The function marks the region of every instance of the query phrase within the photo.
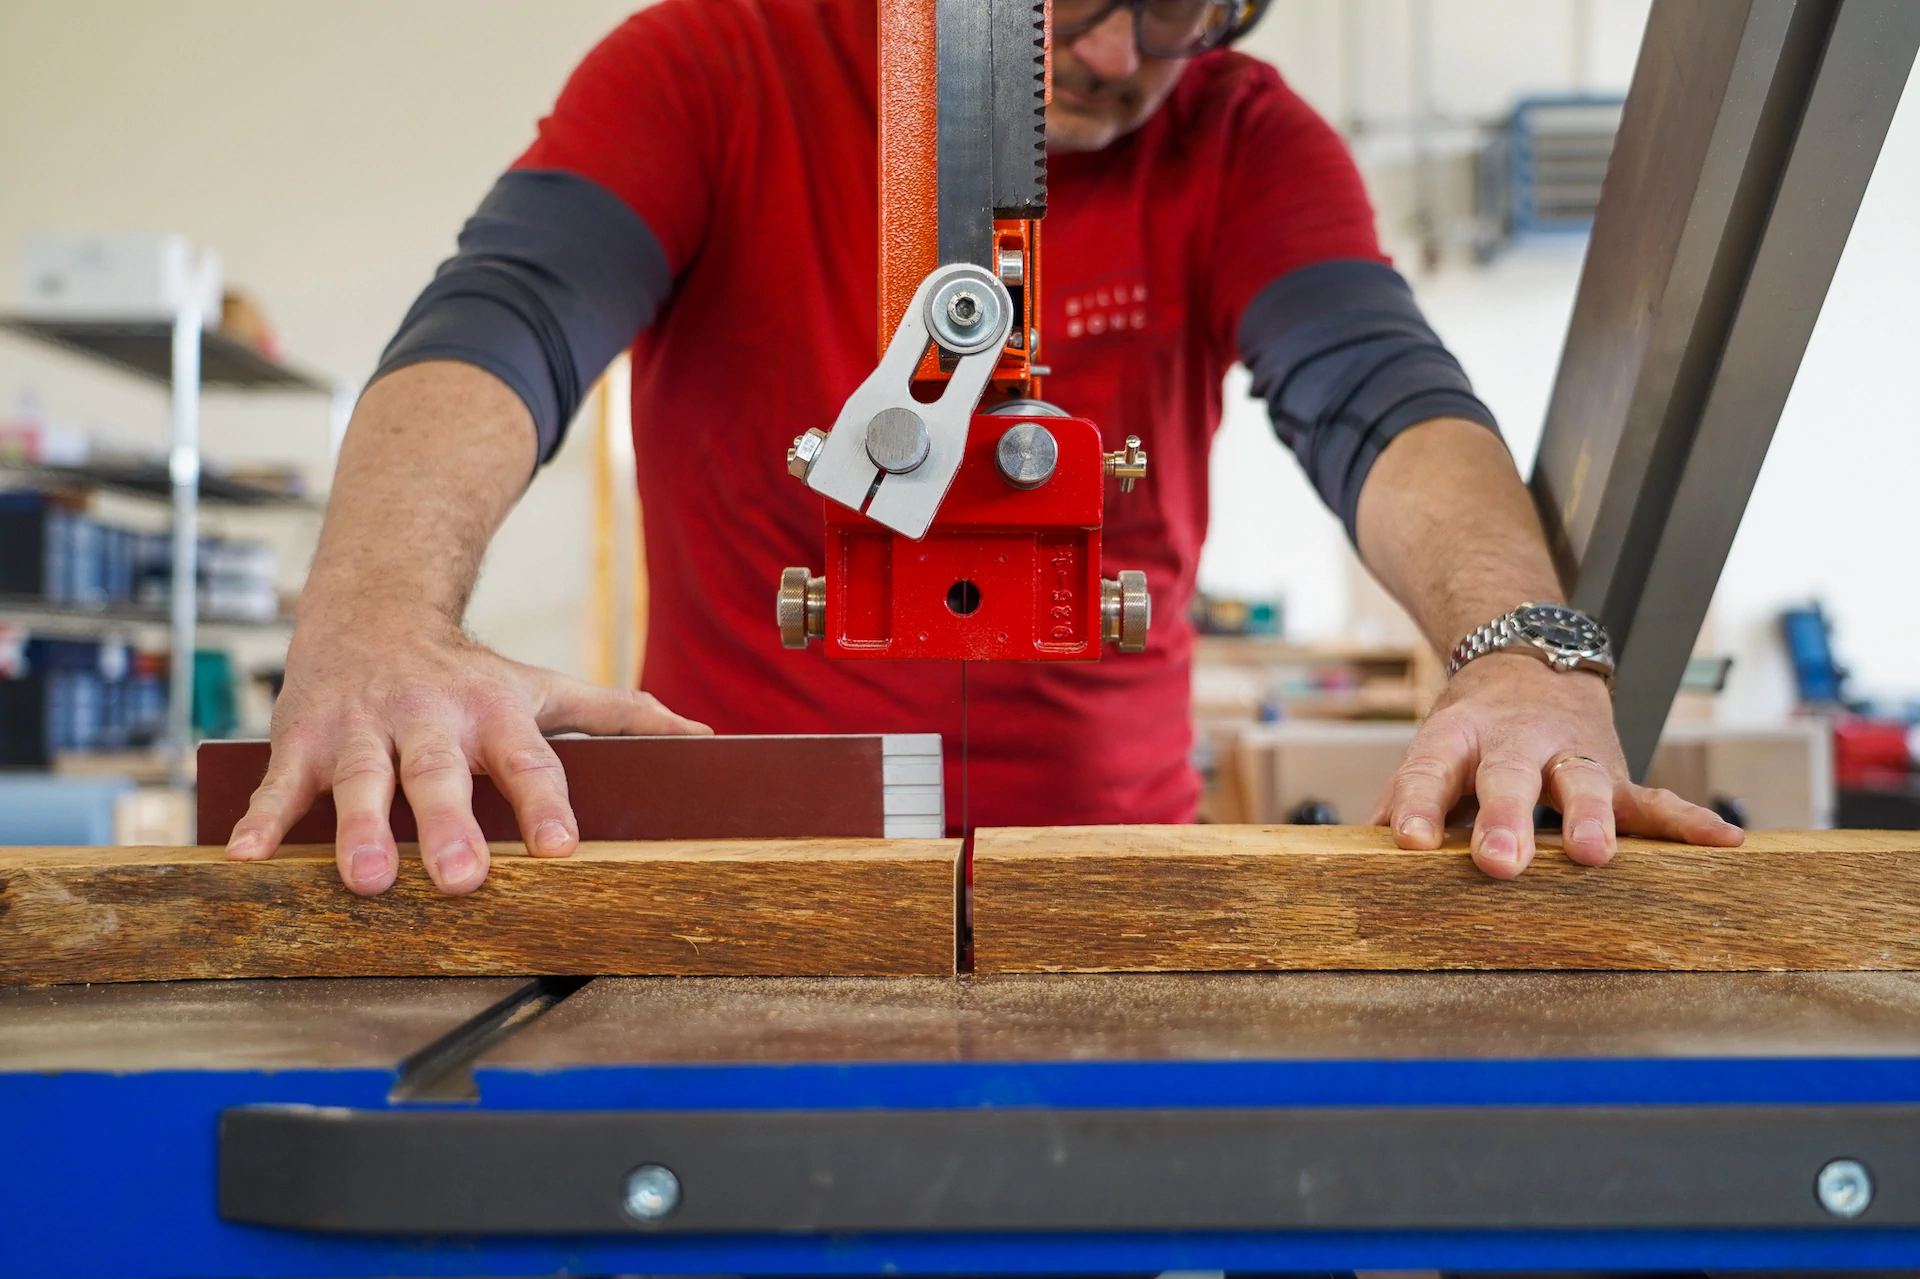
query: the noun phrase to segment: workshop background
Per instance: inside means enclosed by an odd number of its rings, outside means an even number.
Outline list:
[[[302,500],[202,510],[244,595],[235,613],[214,609],[195,644],[223,697],[194,697],[201,732],[259,735],[315,535],[345,405],[476,201],[525,143],[575,61],[634,5],[626,0],[337,0],[324,5],[218,0],[0,0],[0,270],[33,234],[171,232],[218,252],[244,328],[264,316],[270,349],[336,392],[206,397],[202,446],[209,467],[269,485]],[[1920,596],[1905,588],[1920,445],[1904,371],[1920,333],[1911,298],[1920,250],[1908,211],[1920,203],[1920,109],[1908,95],[1893,128],[1717,594],[1697,665],[1659,768],[1676,788],[1745,805],[1756,824],[1823,824],[1834,819],[1832,721],[1842,699],[1897,728],[1912,719]],[[1631,76],[1648,5],[1641,0],[1281,0],[1244,50],[1271,60],[1348,137],[1367,177],[1389,247],[1530,469],[1578,276],[1584,241],[1577,192],[1557,228],[1513,205],[1545,151],[1518,126],[1557,119],[1591,154]],[[1403,616],[1369,581],[1236,374],[1214,465],[1214,522],[1201,570],[1211,636],[1195,688],[1216,817],[1273,820],[1322,801],[1350,820],[1433,688],[1434,665]],[[610,682],[631,676],[645,594],[634,573],[632,500],[617,404],[596,398],[493,545],[469,617],[473,632],[511,657]],[[17,335],[0,331],[0,489],[48,488],[44,462],[166,452],[169,416],[164,390]],[[24,677],[44,638],[126,647],[151,672],[167,639],[157,614],[0,594],[0,676]],[[83,742],[49,710],[41,744],[53,774],[166,782],[167,763],[139,733]],[[1812,708],[1783,636],[1782,613],[1820,605],[1851,680]],[[166,507],[68,477],[53,487],[104,524],[164,530]],[[181,810],[120,798],[117,839],[152,834]],[[0,283],[0,313],[22,301],[17,279]],[[1295,746],[1317,763],[1281,760]]]

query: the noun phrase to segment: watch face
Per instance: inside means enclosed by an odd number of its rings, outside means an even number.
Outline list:
[[[1579,611],[1560,605],[1530,605],[1518,611],[1516,617],[1520,630],[1528,637],[1555,649],[1586,653],[1598,652],[1606,646],[1607,641],[1603,631],[1596,623]]]

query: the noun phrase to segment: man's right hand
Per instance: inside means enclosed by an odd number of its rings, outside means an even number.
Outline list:
[[[489,851],[471,811],[472,775],[484,771],[512,805],[530,853],[565,857],[579,842],[563,772],[543,733],[575,730],[596,734],[705,734],[712,730],[670,712],[647,694],[599,687],[507,660],[467,638],[459,628],[484,550],[527,482],[536,462],[536,430],[524,402],[497,377],[468,364],[439,361],[408,365],[375,379],[359,400],[342,445],[323,528],[287,657],[287,677],[273,716],[269,770],[229,839],[228,856],[238,860],[266,860],[317,797],[331,790],[338,816],[336,854],[342,881],[357,894],[380,894],[397,878],[398,852],[388,818],[397,783],[416,816],[423,862],[434,883],[446,893],[469,893],[485,882]]]
[[[301,625],[289,651],[286,683],[274,709],[271,764],[226,847],[233,860],[261,860],[273,856],[285,834],[319,796],[331,790],[337,814],[336,857],[341,879],[356,894],[385,892],[398,874],[398,851],[388,818],[397,782],[416,816],[422,859],[433,882],[449,895],[471,892],[485,882],[489,851],[472,811],[472,774],[485,772],[512,805],[528,851],[538,856],[566,857],[579,842],[564,773],[544,733],[575,731],[597,734],[706,734],[710,728],[672,713],[647,693],[601,687],[508,660],[466,637],[443,617],[431,612],[359,618],[351,626]]]

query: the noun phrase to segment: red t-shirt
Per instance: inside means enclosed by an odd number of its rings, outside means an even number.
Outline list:
[[[953,663],[840,661],[780,646],[772,604],[782,568],[823,566],[822,500],[787,475],[783,455],[793,436],[826,425],[877,362],[877,32],[873,0],[667,0],[628,19],[582,62],[517,167],[573,171],[608,188],[634,208],[660,242],[676,278],[672,297],[634,347],[632,407],[651,596],[643,685],[673,708],[726,732],[940,732],[947,741],[950,825],[961,821],[961,669]],[[1103,571],[1146,570],[1154,618],[1147,652],[1088,663],[972,664],[966,670],[970,766],[965,802],[972,826],[1191,821],[1200,789],[1189,759],[1190,598],[1208,515],[1208,454],[1243,306],[1265,285],[1299,266],[1336,258],[1380,259],[1369,201],[1344,145],[1267,64],[1224,50],[1193,59],[1168,101],[1140,130],[1097,153],[1052,157],[1044,241],[1042,347],[1046,398],[1100,425],[1108,449],[1137,434],[1152,458],[1151,476],[1128,495],[1109,490]]]

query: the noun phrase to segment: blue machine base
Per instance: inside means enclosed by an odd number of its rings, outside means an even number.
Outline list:
[[[397,1076],[386,1070],[0,1074],[6,1158],[0,1165],[0,1279],[118,1279],[125,1276],[288,1276],[798,1273],[1150,1272],[1159,1270],[1544,1269],[1876,1269],[1920,1266],[1920,1231],[1842,1223],[1828,1229],[1720,1231],[1554,1230],[1007,1235],[1003,1234],[429,1239],[325,1235],[225,1223],[215,1213],[216,1123],[226,1107],[266,1102],[383,1109]],[[475,1074],[485,1109],[772,1109],[1314,1105],[1870,1104],[1920,1102],[1920,1064],[1908,1058],[1078,1062],[572,1067],[547,1071],[481,1068]]]

